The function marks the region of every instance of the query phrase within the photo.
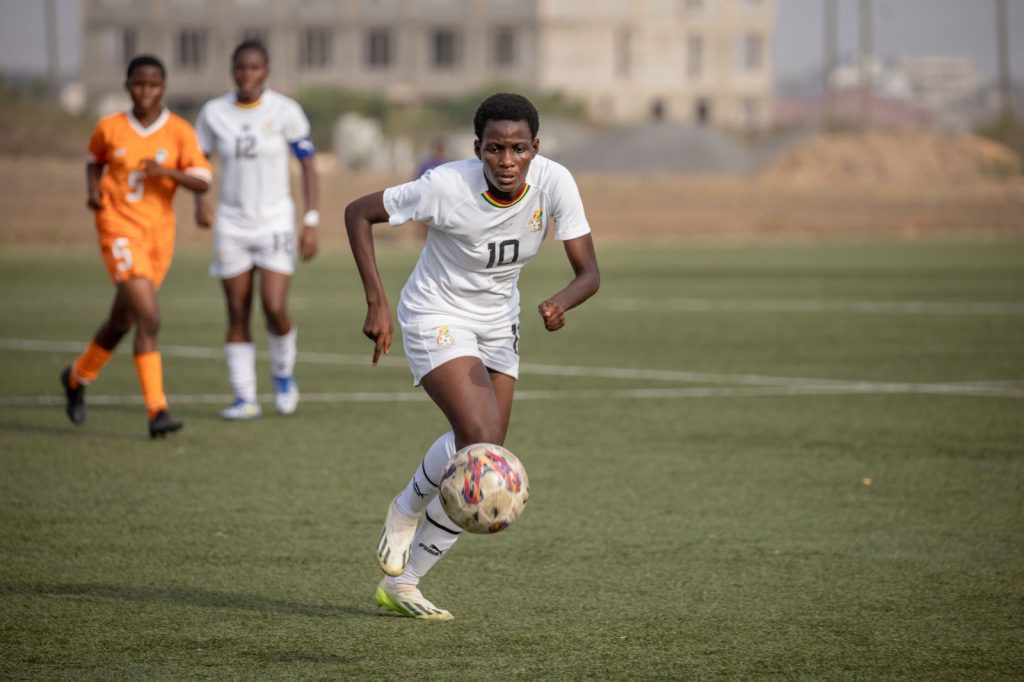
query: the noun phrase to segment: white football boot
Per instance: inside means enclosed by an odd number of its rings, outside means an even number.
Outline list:
[[[262,413],[261,409],[258,403],[245,400],[241,398],[236,398],[236,400],[228,407],[221,411],[220,415],[222,419],[232,421],[250,420],[260,418]]]
[[[285,415],[291,415],[296,411],[299,401],[299,392],[293,376],[287,377],[273,377],[273,381],[275,390],[275,409],[278,414]]]
[[[378,562],[382,570],[389,576],[396,576],[401,575],[409,558],[410,549],[419,521],[419,516],[410,516],[400,511],[396,506],[397,496],[388,507],[385,523],[380,538],[377,551]]]
[[[411,585],[397,584],[385,576],[381,581],[376,589],[375,597],[377,605],[388,609],[406,617],[427,620],[452,620],[453,616],[449,611],[439,608],[425,598],[417,587]]]

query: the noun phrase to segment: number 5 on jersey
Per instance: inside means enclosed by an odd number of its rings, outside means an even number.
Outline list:
[[[130,272],[133,265],[133,258],[129,239],[126,237],[119,237],[114,240],[111,247],[111,252],[116,264],[116,280],[120,282],[124,280],[125,273]]]

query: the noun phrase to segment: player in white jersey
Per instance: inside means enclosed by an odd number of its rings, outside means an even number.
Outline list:
[[[408,617],[448,621],[453,616],[424,598],[417,584],[456,541],[461,529],[446,516],[436,492],[443,467],[458,449],[477,442],[504,444],[519,365],[519,295],[517,283],[522,266],[536,254],[549,229],[563,245],[575,276],[566,287],[537,306],[546,328],[553,332],[565,325],[565,312],[591,297],[599,287],[600,275],[589,227],[576,184],[566,168],[539,155],[539,117],[531,102],[519,95],[501,93],[484,100],[474,118],[476,159],[449,163],[433,169],[415,181],[365,196],[348,205],[345,216],[347,232],[369,305],[362,332],[375,342],[372,364],[389,351],[393,331],[391,313],[374,255],[372,225],[387,222],[395,227],[411,220],[428,224],[427,243],[401,294],[398,309],[405,351],[414,379],[446,415],[452,429],[434,441],[406,486],[390,504],[376,554],[386,576],[376,590],[376,603]]]
[[[297,407],[299,395],[294,376],[297,331],[287,311],[287,294],[295,262],[295,211],[290,189],[289,153],[296,155],[301,167],[305,211],[298,251],[305,262],[317,253],[319,219],[317,181],[309,123],[298,102],[264,87],[269,71],[269,56],[262,44],[249,40],[237,46],[231,58],[236,91],[205,103],[195,125],[202,150],[220,157],[221,175],[216,215],[206,201],[197,201],[197,221],[204,226],[216,223],[211,274],[222,281],[228,304],[228,328],[225,349],[230,381],[236,401],[220,413],[224,419],[239,420],[260,417],[256,386],[255,352],[250,323],[251,305],[256,271],[260,277],[260,296],[267,323],[277,413],[292,414]]]

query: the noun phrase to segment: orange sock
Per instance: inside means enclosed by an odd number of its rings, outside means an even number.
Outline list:
[[[101,347],[93,339],[85,350],[73,363],[69,378],[72,388],[76,388],[80,385],[88,385],[97,378],[100,371],[110,359],[112,352]]]
[[[168,405],[163,386],[162,363],[161,354],[156,351],[135,355],[134,360],[139,378],[145,403],[150,420],[160,411],[166,409]]]

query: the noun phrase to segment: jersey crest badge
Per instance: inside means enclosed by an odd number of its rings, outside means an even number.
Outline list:
[[[114,152],[114,156],[120,158],[127,156],[127,149],[123,147],[119,147]]]
[[[168,154],[167,149],[159,148],[156,152],[155,157],[154,157],[157,163],[162,164],[167,160]]]
[[[542,219],[543,213],[542,209],[538,208],[535,211],[528,225],[529,232],[535,233],[540,231],[542,227]]]
[[[441,326],[438,330],[438,334],[436,340],[438,347],[445,348],[455,345],[455,338],[450,334],[448,326]]]

